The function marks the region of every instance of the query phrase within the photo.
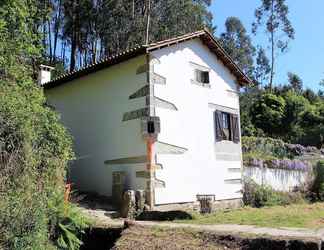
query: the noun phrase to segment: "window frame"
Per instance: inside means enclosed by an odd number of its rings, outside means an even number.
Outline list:
[[[214,111],[213,110],[214,120],[214,126],[215,142],[227,141],[231,141],[234,143],[240,143],[241,141],[241,132],[240,125],[239,112],[238,110],[223,106],[215,104],[209,103],[209,105]],[[226,121],[225,123],[225,119],[226,117]]]
[[[191,83],[200,86],[204,87],[211,88],[210,82],[211,84],[211,79],[210,75],[211,69],[205,66],[203,66],[193,62],[189,62],[193,70],[192,73],[193,76],[191,80]]]
[[[195,70],[195,81],[196,81],[204,85],[210,84],[210,76],[209,74],[210,72],[206,70],[196,69]]]

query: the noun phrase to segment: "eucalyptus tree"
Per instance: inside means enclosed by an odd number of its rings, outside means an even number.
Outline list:
[[[255,48],[252,43],[251,39],[241,21],[236,17],[228,17],[225,23],[226,31],[222,33],[219,40],[226,51],[232,58],[242,69],[245,73],[252,77],[254,68],[254,62],[253,58],[255,53]]]
[[[146,43],[146,37],[151,42],[190,32],[207,27],[213,32],[212,16],[208,9],[211,3],[211,0],[36,0],[51,7],[49,15],[46,11],[43,27],[44,29],[43,33],[46,40],[44,43],[50,63],[54,63],[58,57],[63,63],[67,61],[70,72],[75,69],[92,63],[104,57],[117,53],[130,47]],[[58,44],[62,46],[58,53]]]
[[[263,84],[267,79],[268,81],[269,74],[271,71],[270,63],[265,51],[262,47],[259,47],[257,51],[256,62],[256,64],[254,72],[254,77],[256,80],[258,84],[263,85]]]
[[[261,0],[261,5],[256,9],[255,14],[255,21],[252,25],[252,31],[255,35],[259,27],[263,27],[268,36],[268,40],[270,44],[271,56],[271,67],[269,87],[272,89],[274,76],[275,72],[275,60],[277,52],[280,53],[284,53],[288,48],[289,41],[294,38],[295,32],[293,27],[288,17],[289,10],[285,0]]]

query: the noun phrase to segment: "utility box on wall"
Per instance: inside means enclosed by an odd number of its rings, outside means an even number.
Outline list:
[[[160,132],[160,118],[158,117],[146,117],[142,119],[142,132],[144,136],[152,136],[156,137]]]

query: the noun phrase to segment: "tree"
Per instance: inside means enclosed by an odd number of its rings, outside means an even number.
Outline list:
[[[314,91],[312,89],[308,88],[304,91],[303,92],[303,96],[307,99],[308,99],[311,104],[314,104],[318,102],[318,97]]]
[[[240,93],[240,110],[241,132],[243,136],[259,136],[263,134],[262,130],[254,126],[252,122],[251,108],[254,103],[259,99],[262,92],[257,86],[253,86],[249,88],[248,87],[247,91],[243,92]]]
[[[275,95],[270,93],[265,93],[256,101],[255,101],[251,108],[252,121],[255,126],[262,129],[266,133],[271,136],[280,135],[282,127],[282,121],[284,117],[285,113],[285,108],[286,104],[284,99],[280,96]]]
[[[285,141],[293,143],[299,143],[299,139],[302,137],[305,132],[304,128],[300,125],[300,121],[301,115],[304,111],[308,109],[310,105],[309,101],[298,92],[291,90],[283,94],[283,98],[284,98],[286,103],[285,110],[285,114],[283,120],[282,119],[283,138]]]
[[[62,29],[60,33],[62,38],[62,44],[67,45],[62,51],[70,51],[70,56],[68,61],[70,65],[70,71],[92,63],[102,58],[119,52],[135,46],[147,43],[146,38],[151,42],[165,39],[207,27],[212,31],[214,30],[212,23],[212,16],[207,7],[211,4],[211,0],[111,0],[62,0],[63,12],[62,17],[65,22],[56,22]],[[57,12],[61,8],[55,7],[53,11]],[[60,16],[58,13],[50,15],[53,17]],[[65,52],[61,61],[65,62]],[[53,6],[59,6],[58,2]],[[50,0],[56,2],[60,0]]]
[[[42,34],[40,29],[42,22],[42,10],[38,9],[37,0],[2,0],[0,10],[0,31],[1,35],[0,44],[0,122],[0,248],[16,250],[25,249],[55,249],[53,245],[60,245],[59,249],[63,249],[62,235],[76,239],[73,230],[83,230],[79,220],[76,224],[76,217],[64,201],[64,179],[68,161],[74,158],[71,148],[72,140],[64,127],[60,124],[58,115],[47,105],[42,89],[38,87],[34,78],[42,52]],[[65,232],[59,230],[58,223],[62,226],[69,224]],[[73,244],[77,245],[78,240],[74,240]]]
[[[299,93],[303,92],[302,91],[303,86],[303,82],[301,78],[296,74],[289,72],[288,73],[288,78],[289,84],[293,90]]]
[[[255,35],[260,26],[265,26],[265,30],[268,35],[270,45],[271,55],[271,65],[270,80],[269,84],[270,90],[272,90],[273,82],[275,71],[275,60],[277,49],[278,49],[280,53],[284,53],[288,48],[289,40],[294,39],[295,32],[288,17],[288,7],[284,0],[261,0],[261,6],[257,8],[255,12],[255,16],[256,20],[252,25],[252,31]]]
[[[322,102],[321,102],[316,105],[312,105],[308,107],[305,111],[301,113],[299,123],[299,125],[303,127],[305,131],[305,133],[299,139],[299,143],[306,145],[318,146],[316,147],[321,148],[322,148],[324,144],[324,103]]]
[[[222,46],[226,51],[244,72],[250,76],[252,76],[253,72],[253,57],[255,52],[255,48],[252,44],[251,40],[246,31],[243,25],[239,19],[235,17],[228,17],[225,23],[226,31],[221,34],[219,41],[221,42]]]
[[[270,68],[269,60],[266,55],[265,50],[261,47],[259,47],[257,53],[256,61],[256,65],[254,73],[254,77],[258,83],[258,84],[263,85],[264,81],[268,80],[268,76],[271,71],[271,66]]]

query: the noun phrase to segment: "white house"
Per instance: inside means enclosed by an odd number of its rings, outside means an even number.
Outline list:
[[[214,195],[217,201],[241,201],[241,177],[242,157],[240,139],[239,106],[239,88],[249,83],[249,79],[231,59],[208,31],[203,30],[171,39],[131,49],[74,72],[68,73],[54,80],[42,84],[49,102],[61,115],[62,121],[74,137],[74,149],[77,155],[70,172],[71,180],[81,191],[93,191],[106,196],[116,198],[122,189],[146,190],[148,204],[157,208],[167,204],[191,203],[196,201],[198,194]]]

